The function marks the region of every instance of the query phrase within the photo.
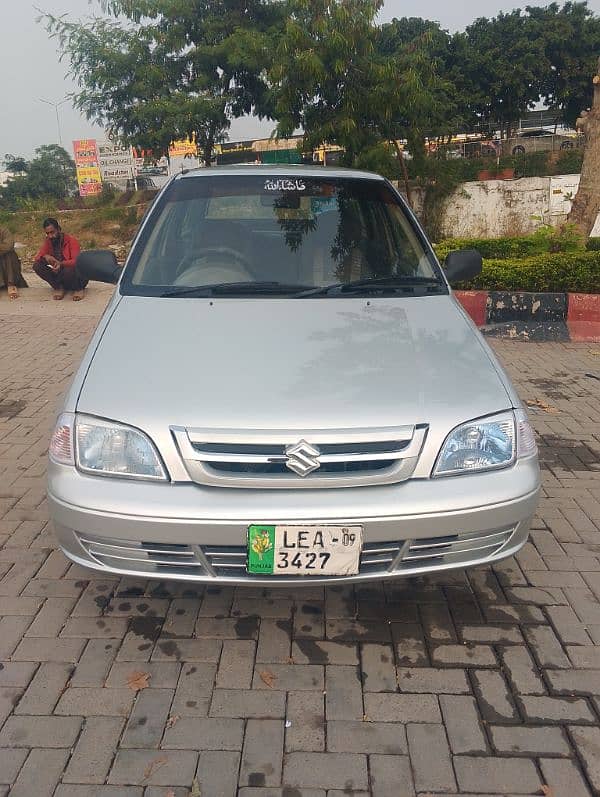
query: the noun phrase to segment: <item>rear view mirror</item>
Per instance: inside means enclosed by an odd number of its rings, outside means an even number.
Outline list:
[[[450,283],[470,280],[477,276],[482,270],[482,258],[480,253],[475,249],[451,251],[447,256],[444,263],[444,268],[447,279]]]
[[[117,261],[115,254],[110,250],[88,250],[80,253],[77,258],[76,263],[77,270],[85,279],[113,284],[117,283],[122,270]]]

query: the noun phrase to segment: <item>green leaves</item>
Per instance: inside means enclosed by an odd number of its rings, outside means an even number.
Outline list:
[[[375,151],[385,139],[404,137],[408,127],[415,126],[416,116],[434,105],[434,92],[442,84],[432,68],[430,59],[424,55],[418,42],[391,52],[386,48],[382,31],[374,21],[382,2],[370,0],[291,0],[288,4],[290,17],[278,42],[273,63],[269,71],[279,135],[289,135],[296,128],[303,128],[307,146],[316,146],[325,141],[341,145],[345,150],[345,161],[352,165],[360,153],[373,152],[368,159],[389,164],[390,158]]]
[[[283,3],[251,0],[241,3],[235,0],[95,0],[101,10],[115,18],[96,18],[82,22],[70,22],[67,18],[45,14],[42,18],[50,35],[56,38],[80,88],[75,97],[75,105],[89,118],[108,128],[123,141],[152,151],[157,157],[168,152],[169,145],[176,139],[195,138],[206,162],[210,162],[214,144],[224,139],[232,118],[254,110],[261,116],[270,112],[270,93],[266,75],[273,32],[283,26]]]
[[[20,174],[9,181],[0,191],[0,205],[12,210],[22,206],[29,200],[48,197],[55,198],[63,198],[76,189],[75,164],[67,152],[61,147],[57,145],[45,145],[35,150],[35,157],[30,161],[25,161],[22,157],[4,156],[7,166],[13,166],[18,165]],[[12,157],[12,162],[8,160]]]
[[[578,252],[541,255],[520,260],[507,259],[495,260],[484,260],[482,273],[467,287],[494,290],[567,292],[600,293],[600,252]]]

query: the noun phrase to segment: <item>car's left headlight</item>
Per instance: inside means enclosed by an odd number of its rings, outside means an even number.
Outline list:
[[[65,413],[59,417],[50,445],[50,458],[59,464],[74,465],[83,472],[97,475],[123,478],[167,481],[168,477],[157,451],[151,440],[143,432],[130,426],[85,415]]]
[[[505,412],[468,422],[454,429],[447,437],[438,456],[432,476],[448,476],[474,472],[479,472],[509,467],[519,458],[536,455],[535,437],[523,410]]]

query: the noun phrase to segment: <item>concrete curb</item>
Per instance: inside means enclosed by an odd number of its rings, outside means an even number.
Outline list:
[[[600,342],[600,294],[511,292],[505,291],[455,291],[454,294],[475,323],[485,335],[533,341],[569,341]]]

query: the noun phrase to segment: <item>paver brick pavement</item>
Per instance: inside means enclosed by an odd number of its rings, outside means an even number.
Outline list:
[[[545,487],[528,544],[516,558],[487,567],[387,583],[284,590],[218,588],[118,577],[89,571],[69,563],[57,549],[48,522],[44,488],[46,450],[54,415],[109,293],[92,287],[83,303],[22,302],[9,304],[0,294],[2,345],[0,356],[0,795],[73,797],[188,797],[198,787],[204,797],[333,797],[344,794],[396,797],[542,794],[576,797],[600,794],[600,381],[584,376],[600,368],[600,347],[588,344],[492,342],[530,409],[538,440]]]

